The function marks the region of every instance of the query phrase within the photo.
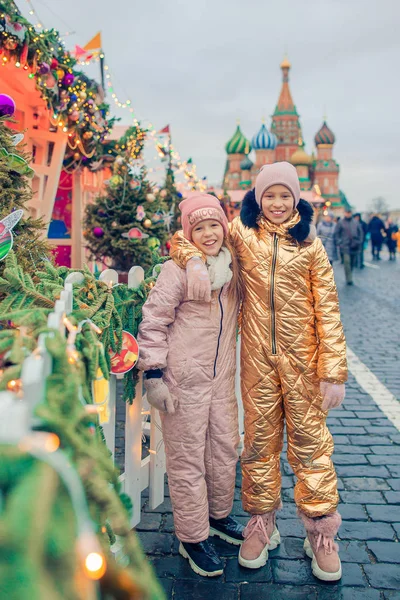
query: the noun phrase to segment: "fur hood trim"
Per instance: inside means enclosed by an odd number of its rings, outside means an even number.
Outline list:
[[[306,241],[311,243],[316,237],[316,231],[315,227],[312,223],[314,213],[312,207],[307,201],[300,199],[297,209],[301,218],[299,222],[295,226],[288,230],[288,232],[297,242],[301,243]],[[249,228],[258,229],[257,219],[259,216],[261,211],[256,201],[255,194],[255,189],[248,191],[244,197],[240,214],[240,218],[243,224],[244,225]]]

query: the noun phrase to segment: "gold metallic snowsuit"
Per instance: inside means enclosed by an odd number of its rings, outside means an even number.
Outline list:
[[[288,443],[288,460],[296,476],[295,499],[297,505],[309,518],[333,513],[338,505],[337,478],[331,459],[334,443],[326,424],[326,413],[321,409],[320,380],[343,384],[347,379],[346,350],[332,268],[319,237],[310,243],[299,243],[287,233],[301,218],[296,210],[290,220],[278,226],[261,217],[259,230],[245,227],[237,217],[231,224],[231,240],[239,258],[244,287],[244,297],[241,315],[241,381],[245,420],[244,450],[241,458],[243,477],[242,497],[244,509],[252,514],[263,514],[279,507],[281,486],[280,457],[283,445],[284,420],[286,420]],[[182,237],[172,245],[172,257],[181,265],[198,253]]]

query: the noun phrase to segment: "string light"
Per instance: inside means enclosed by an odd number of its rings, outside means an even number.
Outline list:
[[[99,580],[104,574],[106,570],[106,563],[103,555],[97,552],[92,552],[87,555],[84,565],[86,573],[89,578],[93,580]]]

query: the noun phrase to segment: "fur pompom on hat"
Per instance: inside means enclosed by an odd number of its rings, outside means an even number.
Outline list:
[[[192,193],[178,205],[182,214],[181,218],[184,237],[192,242],[192,231],[196,225],[202,221],[210,219],[218,221],[222,225],[225,237],[228,233],[228,221],[219,201],[216,197],[209,194],[199,193]]]
[[[261,200],[266,190],[274,185],[282,185],[288,188],[292,194],[295,202],[295,208],[298,204],[300,199],[300,184],[296,168],[291,164],[287,162],[277,162],[268,165],[264,165],[257,176],[255,184],[255,195],[258,206],[261,207]]]

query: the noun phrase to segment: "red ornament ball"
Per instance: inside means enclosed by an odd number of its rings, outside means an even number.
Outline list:
[[[55,58],[53,58],[51,62],[50,67],[53,71],[54,70],[58,67],[58,63],[59,64],[57,59]]]
[[[166,243],[166,249],[169,251],[171,247],[171,243],[172,242],[168,241]]]
[[[93,231],[93,235],[98,238],[99,238],[103,237],[105,232],[104,232],[103,228],[99,227],[94,227]]]

